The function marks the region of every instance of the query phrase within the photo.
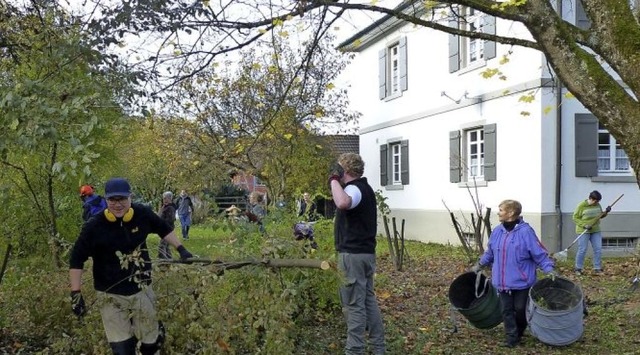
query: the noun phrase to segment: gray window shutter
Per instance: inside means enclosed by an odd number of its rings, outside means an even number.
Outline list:
[[[399,64],[400,86],[400,91],[406,91],[408,87],[407,72],[408,57],[407,52],[407,40],[406,36],[402,36],[399,41]]]
[[[581,29],[585,30],[589,28],[591,24],[590,20],[588,18],[583,6],[582,1],[578,0],[576,2],[576,26]]]
[[[401,177],[402,185],[409,185],[409,145],[408,140],[402,140],[401,143]]]
[[[598,121],[593,114],[575,114],[575,164],[576,168],[575,177],[590,177],[597,176],[598,172],[597,160],[598,146],[597,148],[598,128]]]
[[[387,92],[387,86],[386,82],[387,76],[386,70],[387,66],[387,50],[386,48],[379,51],[379,99],[385,99]]]
[[[461,181],[461,161],[462,157],[460,156],[461,152],[460,146],[461,136],[460,131],[452,131],[449,133],[450,145],[450,182],[457,183]]]
[[[388,183],[388,146],[385,144],[380,146],[380,185],[385,187]]]
[[[496,164],[497,160],[497,148],[496,144],[497,128],[497,124],[491,124],[483,126],[484,132],[484,181],[496,181],[497,177],[497,168]]]
[[[452,73],[458,71],[460,68],[460,57],[459,40],[459,36],[451,34],[449,36],[449,72]],[[457,19],[455,20],[449,20],[449,27],[454,28],[458,28],[458,23]]]
[[[483,33],[489,34],[496,35],[496,18],[493,16],[486,15],[482,18],[484,19],[484,24]],[[484,51],[485,61],[496,57],[496,42],[492,41],[484,41]]]

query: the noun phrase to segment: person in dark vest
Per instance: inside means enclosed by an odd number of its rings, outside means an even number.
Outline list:
[[[105,183],[106,210],[85,222],[71,252],[69,266],[72,311],[79,317],[83,316],[87,310],[81,291],[83,269],[88,257],[92,259],[93,282],[107,340],[114,354],[135,355],[138,342],[142,343],[138,349],[142,355],[156,354],[164,339],[164,328],[158,320],[151,280],[151,262],[146,241],[149,234],[155,234],[176,248],[182,260],[190,259],[194,256],[182,245],[171,226],[147,206],[131,202],[131,190],[126,178],[112,178]]]
[[[347,336],[344,354],[364,354],[366,349],[365,336],[367,331],[372,353],[376,355],[385,353],[384,327],[379,307],[374,291],[374,276],[376,269],[377,207],[374,191],[363,176],[364,162],[359,154],[345,153],[340,156],[329,177],[329,183],[333,199],[337,208],[334,229],[335,247],[338,254],[338,266],[344,277],[344,283],[339,290],[340,298],[347,325]]]
[[[80,189],[80,197],[83,202],[83,210],[82,217],[83,221],[86,221],[93,216],[98,214],[102,212],[107,206],[105,199],[101,196],[95,193],[93,186],[89,185],[83,185]]]

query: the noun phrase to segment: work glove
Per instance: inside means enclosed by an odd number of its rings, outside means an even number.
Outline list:
[[[584,225],[584,229],[587,230],[589,230],[593,227],[590,225]]]
[[[193,258],[193,255],[182,245],[180,245],[177,249],[178,252],[181,260],[185,260],[188,259]]]
[[[470,271],[475,273],[479,273],[481,271],[482,267],[483,266],[478,263],[475,264],[475,265],[470,268]]]
[[[611,206],[607,206],[605,210],[606,213],[609,213],[611,210]]]
[[[547,276],[553,281],[555,281],[557,276],[558,276],[556,271],[555,270],[551,270],[551,271],[547,273]]]
[[[329,185],[331,185],[331,181],[335,180],[340,181],[340,180],[344,175],[344,170],[341,165],[337,163],[333,163],[330,168],[329,175],[329,180],[328,178]]]
[[[86,313],[86,307],[85,302],[81,293],[81,291],[71,291],[70,295],[71,297],[71,304],[73,313],[77,316],[80,317],[84,316]]]

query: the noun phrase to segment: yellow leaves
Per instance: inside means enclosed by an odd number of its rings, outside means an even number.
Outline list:
[[[429,0],[424,0],[423,3],[425,9],[430,10],[434,8],[439,4],[437,1]]]
[[[391,297],[391,295],[389,291],[387,290],[383,290],[377,293],[378,298],[385,300]]]
[[[182,54],[182,51],[179,49],[175,49],[173,52],[174,56],[178,56]]]
[[[210,0],[203,0],[202,3],[203,1],[203,6],[205,7],[209,7],[210,3]]]
[[[258,108],[264,108],[265,106],[266,105],[262,102],[260,102],[255,106]]]
[[[549,114],[549,113],[553,109],[552,106],[548,105],[543,108],[543,114],[545,115]]]
[[[504,65],[508,63],[510,60],[507,55],[503,55],[499,62],[500,65]]]
[[[200,165],[200,161],[198,160],[194,160],[192,163],[192,165],[196,167]]]
[[[511,93],[511,91],[507,89],[503,91],[502,94],[503,95],[507,95]]]
[[[370,4],[373,6],[375,6],[378,2],[378,0],[371,0]]]
[[[274,19],[272,23],[275,26],[283,26],[284,24],[284,20],[280,19]]]
[[[235,122],[237,123],[233,123],[232,125],[232,129],[236,130],[240,130],[240,128],[241,128],[239,123]]]
[[[501,74],[503,74],[496,68],[488,68],[483,71],[480,74],[483,78],[487,79],[491,78],[496,75]]]
[[[278,32],[278,36],[279,35],[284,38],[287,38],[289,36],[289,32],[285,30],[281,30],[283,31]]]
[[[535,99],[535,97],[534,92],[530,92],[526,94],[521,96],[518,101],[521,102],[528,103],[532,103]]]
[[[335,85],[332,83],[328,83],[326,86],[326,88],[329,90],[333,90],[331,89],[335,88]]]
[[[259,32],[260,34],[264,34],[268,31],[266,29],[262,28],[260,30],[259,28]]]
[[[570,92],[566,92],[568,93],[564,94],[564,98],[569,99],[573,99],[576,97]]]
[[[294,136],[290,133],[286,133],[288,134],[284,134],[283,137],[287,140],[292,140],[290,139]]]

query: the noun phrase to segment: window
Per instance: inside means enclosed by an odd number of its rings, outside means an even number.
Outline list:
[[[634,250],[638,242],[638,238],[632,237],[625,238],[602,238],[602,248],[605,250]]]
[[[409,184],[409,145],[408,140],[394,140],[380,146],[380,182],[381,186],[386,186],[392,189],[394,187],[398,188]]]
[[[630,167],[629,160],[626,154],[614,137],[599,123],[598,126],[598,173],[630,173]]]
[[[462,37],[461,40],[461,51],[463,52],[462,65],[465,67],[469,66],[484,59],[484,40],[472,38]],[[471,8],[465,8],[465,16],[466,20],[461,23],[461,28],[471,32],[483,32],[483,19],[480,13]]]
[[[478,179],[483,179],[484,173],[484,129],[480,128],[467,131],[467,135],[466,139],[467,143],[467,157],[466,161],[468,162],[468,176],[469,180]]]
[[[407,79],[407,42],[406,37],[402,37],[397,41],[392,43],[379,52],[379,99],[391,99],[402,95],[402,92],[407,90],[408,86]]]
[[[497,128],[496,123],[462,130],[454,131],[449,132],[450,148],[450,182],[455,183],[473,181],[495,181],[497,173],[496,166],[497,155],[496,146]]]
[[[449,71],[452,73],[464,68],[474,67],[482,65],[488,60],[496,57],[496,42],[459,36],[451,34],[449,37]],[[458,13],[453,13],[448,26],[471,32],[479,32],[489,34],[496,34],[496,22],[495,17],[481,13],[474,9],[465,7]]]
[[[590,114],[575,114],[575,177],[593,177],[604,176],[604,179],[614,179],[615,181],[630,182],[636,182],[629,160],[626,154],[614,137],[601,125],[594,115]]]

